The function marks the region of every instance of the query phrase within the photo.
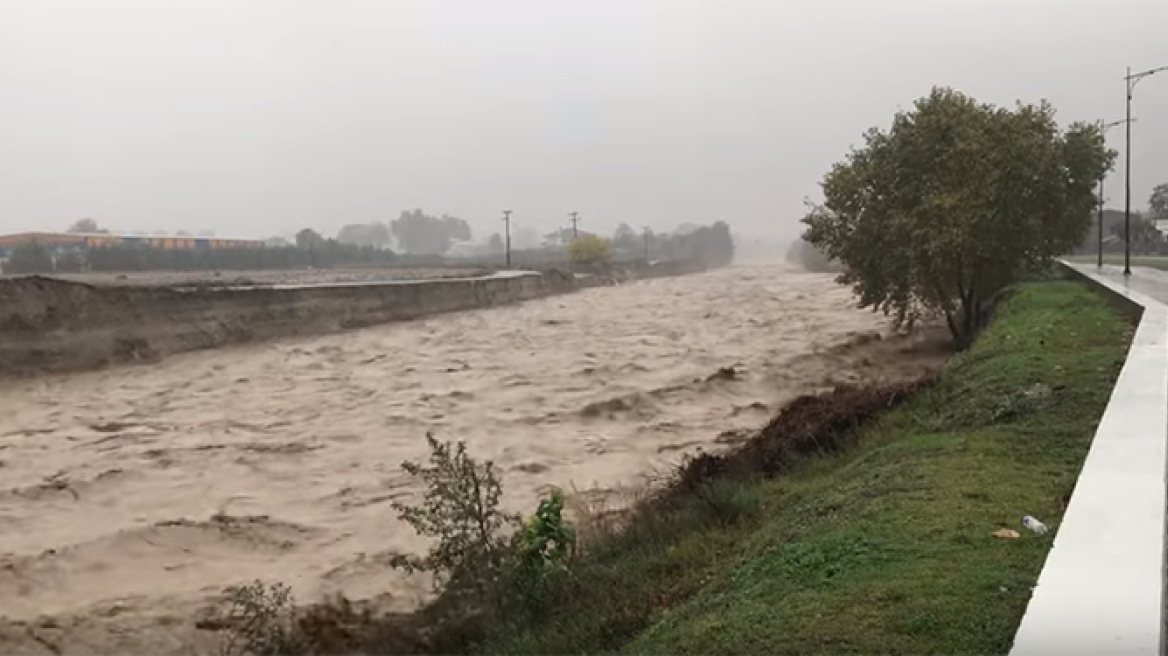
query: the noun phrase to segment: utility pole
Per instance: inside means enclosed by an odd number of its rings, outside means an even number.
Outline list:
[[[650,247],[651,229],[646,225],[643,229],[644,251],[644,257],[647,263],[649,259]]]
[[[1103,265],[1103,246],[1104,230],[1103,226],[1104,218],[1104,185],[1106,172],[1101,176],[1099,184],[1098,230],[1098,256],[1097,267],[1101,268]],[[1104,124],[1101,120],[1099,126],[1101,134],[1105,137],[1108,130],[1112,127],[1129,122],[1129,120],[1119,120]],[[1134,122],[1137,119],[1132,118],[1130,122]]]
[[[573,211],[569,213],[570,221],[572,227],[573,237],[574,240],[578,238],[578,230],[577,225],[579,221],[578,212]]]
[[[511,269],[511,249],[510,226],[510,216],[513,210],[503,210],[503,220],[505,224],[505,258],[506,268]]]
[[[1128,66],[1126,80],[1126,143],[1125,166],[1125,261],[1124,276],[1131,276],[1130,263],[1131,248],[1130,235],[1131,185],[1131,107],[1134,88],[1138,81],[1156,73],[1168,70],[1168,66],[1162,66],[1133,74]]]

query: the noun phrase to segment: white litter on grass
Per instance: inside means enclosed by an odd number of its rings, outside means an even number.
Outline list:
[[[1021,522],[1024,527],[1039,535],[1045,534],[1049,530],[1046,525],[1032,516],[1027,515],[1022,517]]]

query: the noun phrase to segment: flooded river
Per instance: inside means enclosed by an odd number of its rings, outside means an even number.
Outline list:
[[[618,497],[699,447],[714,448],[727,430],[760,426],[784,401],[832,383],[869,377],[881,364],[835,357],[827,348],[885,326],[879,316],[855,308],[851,294],[825,275],[797,273],[778,265],[730,268],[705,274],[594,289],[507,307],[459,313],[341,334],[183,354],[152,364],[0,384],[0,614],[8,618],[0,643],[77,652],[107,651],[147,644],[158,653],[177,650],[194,611],[227,585],[257,578],[286,581],[303,601],[336,591],[356,598],[388,593],[392,604],[407,609],[424,597],[426,581],[408,579],[386,566],[391,553],[425,548],[389,507],[417,490],[400,468],[402,460],[424,458],[427,430],[441,439],[464,440],[475,457],[494,460],[502,471],[508,507],[530,511],[539,495],[554,485]]]

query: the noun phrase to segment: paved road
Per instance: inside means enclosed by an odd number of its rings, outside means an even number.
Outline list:
[[[1072,267],[1086,274],[1093,275],[1111,280],[1132,290],[1144,294],[1164,303],[1168,303],[1168,271],[1161,270],[1147,267],[1133,266],[1131,275],[1125,278],[1122,266],[1105,265],[1101,268],[1093,264],[1071,263]]]

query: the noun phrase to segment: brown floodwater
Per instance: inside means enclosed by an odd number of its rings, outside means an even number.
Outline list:
[[[830,348],[886,326],[879,316],[856,308],[852,295],[825,275],[796,272],[782,265],[759,265],[594,289],[512,306],[458,313],[339,334],[183,354],[148,365],[0,383],[0,616],[0,652],[53,647],[66,653],[138,649],[179,654],[192,629],[191,616],[228,585],[257,578],[287,582],[301,601],[336,592],[360,599],[383,594],[391,607],[410,608],[425,598],[427,582],[389,569],[389,556],[426,547],[390,508],[418,491],[399,464],[426,457],[426,431],[446,440],[464,440],[472,454],[500,466],[509,508],[529,511],[552,485],[618,500],[698,448],[723,448],[727,431],[758,427],[791,398],[837,383],[871,379],[887,368],[882,363],[842,357]]]

